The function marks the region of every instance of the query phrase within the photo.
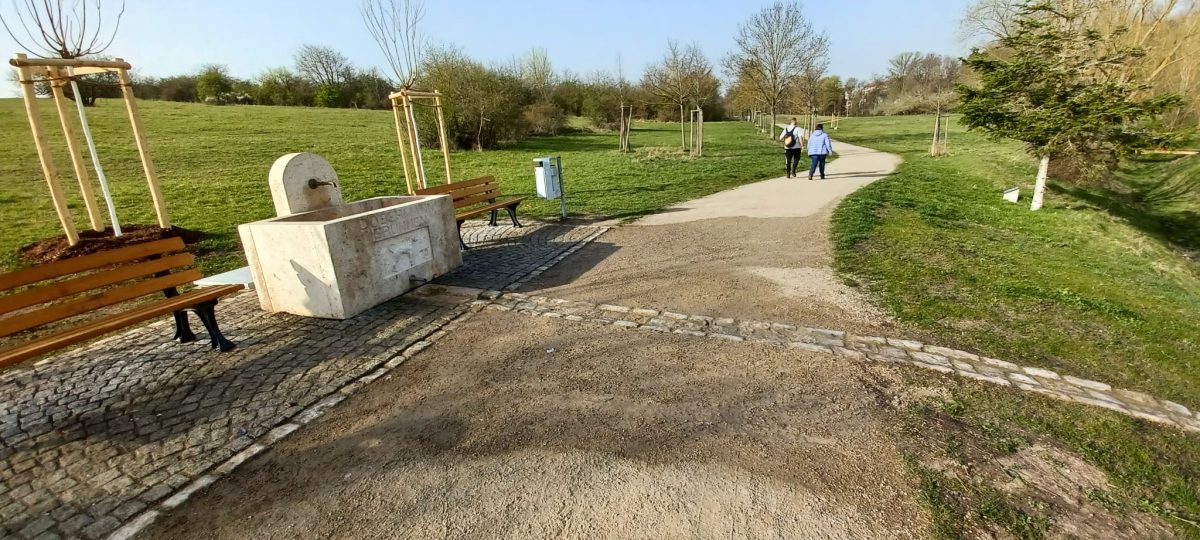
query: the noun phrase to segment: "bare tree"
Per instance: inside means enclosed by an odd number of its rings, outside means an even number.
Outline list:
[[[13,14],[6,16],[0,12],[0,22],[13,40],[22,48],[37,57],[73,59],[102,53],[113,43],[125,9],[124,0],[120,1],[119,9],[105,9],[101,1],[75,0],[68,5],[62,0],[25,0],[21,2],[12,0]],[[111,30],[106,30],[106,12],[112,25]],[[24,37],[18,37],[16,29],[24,30]]]
[[[829,41],[826,32],[815,30],[803,14],[799,4],[778,1],[773,5],[763,9],[741,25],[735,40],[737,49],[724,60],[726,72],[731,78],[742,77],[766,105],[771,118],[771,134],[774,138],[775,117],[785,98],[789,85],[804,78],[818,81],[828,67],[829,59]]]
[[[524,82],[538,94],[538,98],[544,101],[549,101],[550,95],[553,90],[556,81],[556,77],[547,51],[543,48],[535,47],[519,60],[516,70]]]
[[[360,10],[368,31],[383,53],[396,79],[397,86],[403,88],[412,88],[416,81],[417,73],[424,58],[425,50],[425,42],[417,27],[424,16],[424,8],[422,0],[364,0]]]
[[[351,77],[353,69],[352,65],[347,57],[333,48],[306,44],[301,47],[295,55],[296,68],[299,73],[311,81],[321,86],[341,86]]]
[[[667,52],[660,64],[648,66],[643,77],[643,86],[653,95],[678,107],[680,114],[681,136],[681,146],[686,147],[686,105],[696,100],[696,91],[706,88],[705,78],[715,80],[707,60],[697,44],[682,47],[672,39],[668,44]]]
[[[964,11],[959,23],[959,37],[964,42],[991,41],[998,41],[1010,35],[1016,29],[1016,20],[1020,12],[1021,0],[977,0]]]

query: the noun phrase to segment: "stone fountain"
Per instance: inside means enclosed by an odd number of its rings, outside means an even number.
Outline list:
[[[337,174],[328,162],[312,153],[294,153],[279,158],[270,169],[269,184],[278,217],[240,225],[239,230],[262,309],[267,311],[345,320],[461,266],[462,260],[451,199],[448,195],[378,197],[343,204]]]

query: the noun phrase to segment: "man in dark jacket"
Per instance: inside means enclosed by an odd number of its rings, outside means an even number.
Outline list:
[[[779,139],[785,142],[785,170],[788,178],[792,178],[796,176],[796,171],[802,150],[802,141],[803,129],[797,127],[795,118],[794,117],[788,127],[781,132]]]

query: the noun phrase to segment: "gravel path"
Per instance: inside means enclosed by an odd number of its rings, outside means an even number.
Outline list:
[[[731,217],[770,218],[803,217],[818,215],[830,205],[863,186],[891,174],[902,160],[899,156],[835,141],[837,159],[827,164],[826,179],[810,181],[803,177],[807,171],[800,171],[801,178],[782,177],[749,184],[677,205],[639,220],[638,225],[662,225],[694,222],[707,219]],[[780,152],[780,166],[784,155]]]
[[[768,320],[869,334],[888,334],[893,325],[861,292],[841,281],[833,270],[829,218],[837,202],[849,193],[890,173],[901,162],[898,156],[837,142],[838,159],[830,164],[826,180],[776,178],[711,195],[647,217],[630,226],[615,228],[522,288],[523,292],[602,303],[633,305],[723,317]]]
[[[755,345],[606,328],[556,319],[486,311],[473,316],[442,340],[201,494],[147,529],[145,537],[188,538],[925,538],[928,525],[890,431],[893,422],[871,382],[890,367],[852,364],[828,356]]]

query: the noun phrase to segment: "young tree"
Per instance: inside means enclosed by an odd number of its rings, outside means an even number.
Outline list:
[[[396,79],[396,85],[401,88],[412,88],[416,81],[417,73],[424,59],[425,42],[417,27],[424,16],[423,2],[419,0],[363,0],[360,11],[368,31],[384,55]]]
[[[1152,128],[1154,117],[1182,103],[1178,95],[1166,94],[1137,98],[1133,94],[1148,87],[1145,83],[1115,80],[1102,76],[1106,71],[1119,69],[1143,54],[1136,48],[1107,48],[1115,37],[1081,25],[1078,12],[1059,10],[1047,2],[1024,6],[1014,32],[999,41],[1006,50],[1004,59],[976,48],[964,62],[981,77],[979,87],[960,86],[962,122],[971,129],[983,130],[995,136],[1021,140],[1040,162],[1031,209],[1036,210],[1042,206],[1050,160],[1070,155],[1090,157],[1105,156],[1116,158],[1138,149],[1164,144],[1170,137]]]
[[[119,28],[125,5],[123,0],[117,10],[105,8],[100,1],[76,0],[68,4],[63,2],[26,0],[22,3],[13,0],[13,13],[7,16],[0,12],[0,24],[17,44],[32,55],[39,57],[72,59],[101,54],[110,46]],[[13,28],[22,28],[26,37],[20,38]],[[112,29],[106,29],[106,14],[112,22]]]
[[[823,32],[816,31],[804,16],[799,4],[779,2],[765,8],[742,24],[735,39],[737,49],[724,60],[725,71],[730,78],[745,77],[765,105],[771,117],[771,134],[774,138],[775,118],[791,84],[803,77],[815,81],[819,80],[829,65],[828,36]]]
[[[17,45],[35,57],[72,59],[86,57],[106,58],[102,54],[111,44],[119,28],[125,6],[123,1],[114,9],[110,3],[108,9],[99,1],[77,0],[68,5],[62,2],[26,0],[21,3],[13,0],[11,13],[0,12],[0,24]],[[98,97],[118,97],[120,93],[116,74],[107,72],[71,77],[77,84],[80,95],[76,96],[71,84],[64,87],[65,97],[91,107]],[[35,86],[39,95],[51,95],[50,84],[42,82]],[[23,31],[24,37],[18,37],[17,28]]]
[[[681,138],[681,146],[686,147],[686,126],[687,114],[685,110],[686,105],[694,101],[697,90],[708,84],[703,80],[707,77],[712,78],[711,68],[698,45],[692,44],[686,47],[682,47],[672,39],[668,44],[668,49],[661,63],[647,67],[643,77],[643,86],[653,95],[677,107],[680,114]]]

